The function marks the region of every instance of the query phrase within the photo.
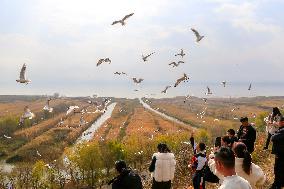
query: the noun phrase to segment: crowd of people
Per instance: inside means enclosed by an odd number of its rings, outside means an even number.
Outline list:
[[[254,127],[249,121],[247,117],[240,118],[241,125],[237,133],[233,129],[229,129],[225,136],[216,138],[215,146],[213,150],[210,154],[206,154],[206,144],[201,142],[196,145],[193,134],[190,138],[190,142],[192,146],[194,154],[188,166],[193,171],[192,182],[193,189],[206,189],[206,182],[219,183],[219,189],[253,189],[260,188],[265,182],[266,178],[262,169],[257,165],[252,162],[251,152],[253,152],[256,138],[256,131]],[[271,153],[275,155],[274,176],[274,181],[270,189],[281,189],[284,185],[284,117],[276,106],[266,120],[268,136],[263,150],[267,150],[271,140],[273,144]],[[153,176],[152,189],[170,189],[174,178],[176,162],[174,155],[165,143],[160,143],[157,147],[158,152],[153,154],[152,160],[149,169]],[[113,179],[110,183],[113,189],[139,189],[143,188],[140,176],[127,167],[125,162],[121,160],[115,163],[116,169],[119,175]]]

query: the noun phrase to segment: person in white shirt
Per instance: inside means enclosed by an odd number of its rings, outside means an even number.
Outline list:
[[[174,177],[176,162],[173,152],[172,154],[169,149],[165,143],[161,143],[157,145],[158,153],[154,153],[153,155],[151,164],[149,168],[149,171],[153,173],[153,178],[152,189],[170,189],[171,187],[171,182],[173,181]]]
[[[193,170],[194,172],[192,180],[194,189],[200,189],[202,185],[202,189],[205,189],[204,170],[207,161],[206,154],[206,147],[205,143],[202,143],[202,142],[198,144],[196,148],[196,155],[195,153],[192,159],[192,163],[189,165]]]
[[[257,165],[251,162],[252,160],[250,153],[248,152],[246,147],[244,143],[238,142],[233,146],[233,150],[235,154],[236,158],[235,159],[235,170],[238,176],[240,176],[245,179],[249,182],[253,189],[256,189],[264,184],[265,180],[265,176],[264,173],[261,168]]]
[[[217,171],[224,176],[222,184],[219,188],[220,189],[252,189],[248,181],[247,181],[243,178],[237,175],[235,171],[235,157],[234,153],[230,148],[226,147],[221,147],[215,154],[215,158],[214,158]]]

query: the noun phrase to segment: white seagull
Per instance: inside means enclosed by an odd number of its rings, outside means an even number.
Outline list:
[[[135,83],[139,84],[140,83],[145,79],[139,78],[141,79],[133,78],[132,78],[134,82]]]
[[[13,138],[4,134],[4,137],[8,139],[9,139]]]
[[[120,20],[116,21],[115,21],[110,25],[114,25],[120,23],[122,26],[126,25],[125,20],[134,15],[134,13],[130,13],[132,14],[129,14],[125,16]]]
[[[20,72],[20,78],[16,80],[16,81],[20,83],[24,83],[27,84],[31,82],[31,80],[26,79],[26,64],[23,64],[23,65]]]
[[[175,83],[174,87],[177,87],[183,80],[185,82],[186,81],[190,78],[184,73],[184,74],[181,78],[177,79],[177,81]]]
[[[96,66],[98,66],[105,62],[105,63],[109,63],[110,65],[111,61],[110,58],[100,58],[102,59],[98,59],[100,60],[98,61]]]
[[[36,150],[36,154],[41,157],[42,155],[38,152],[40,151]]]
[[[162,91],[160,92],[162,93],[166,93],[167,91],[171,86],[166,86],[166,88]]]
[[[221,84],[224,86],[222,87],[226,87],[226,81],[222,81]]]
[[[149,57],[155,53],[156,52],[153,52],[145,56],[142,54],[142,58],[145,63]]]
[[[179,61],[176,63],[177,62],[172,62],[169,64],[167,65],[172,65],[172,67],[178,67],[180,65],[178,64],[185,63],[184,61]]]
[[[251,82],[248,89],[249,90],[251,90],[252,86]]]
[[[207,92],[204,94],[209,95],[213,94],[209,87],[207,85]]]
[[[195,35],[196,37],[196,41],[197,43],[201,41],[204,37],[205,36],[201,36],[198,31],[193,28],[191,28],[191,29]]]
[[[183,58],[184,55],[185,57],[185,54],[182,48],[180,52],[180,53],[174,55],[177,56],[181,56]]]

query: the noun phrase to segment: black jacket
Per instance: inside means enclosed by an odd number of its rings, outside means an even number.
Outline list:
[[[273,143],[272,151],[272,155],[273,154],[284,157],[284,127],[280,127],[272,137],[272,139],[271,139]]]
[[[254,145],[256,138],[256,130],[250,125],[245,127],[244,126],[240,126],[240,128],[237,133],[238,139],[239,141],[243,142],[246,146],[249,153],[252,153],[254,150]]]
[[[112,189],[142,189],[142,184],[140,176],[129,169],[125,169],[120,175],[113,179],[112,184]]]

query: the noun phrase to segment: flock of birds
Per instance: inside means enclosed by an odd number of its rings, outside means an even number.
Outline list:
[[[32,81],[26,78],[26,68],[28,67],[24,63],[21,69],[19,79],[15,80],[19,83],[24,84],[28,84]],[[20,125],[22,125],[23,124],[25,119],[33,119],[35,116],[35,114],[31,112],[31,110],[26,106],[23,114],[20,118]],[[125,26],[126,24],[126,20],[133,16],[134,14],[135,13],[130,13],[132,14],[125,15],[122,19],[114,21],[111,25],[114,25],[121,24],[121,26]],[[182,82],[188,82],[189,78],[189,77],[185,72],[181,77],[177,79],[173,85],[174,86],[172,87],[177,87]],[[196,42],[198,43],[205,37],[199,33],[196,29],[192,28],[191,29],[196,38]],[[100,58],[95,66],[99,66],[105,63],[111,64],[111,62],[112,62],[110,58],[106,57],[107,58]],[[43,110],[49,112],[49,113],[53,112],[53,108],[51,107],[50,107],[49,103],[52,99],[48,99],[45,106],[44,105]],[[178,60],[180,61],[175,61],[168,64],[168,65],[173,67],[173,68],[177,67],[181,64],[182,64],[186,63],[182,60]],[[156,53],[154,52],[151,53],[146,55],[142,54],[142,58],[143,62],[147,62],[152,55]],[[130,77],[135,84],[139,84],[143,82],[144,78]],[[70,106],[67,111],[67,115],[72,112],[76,113],[76,109],[80,108],[77,106]],[[180,52],[175,54],[174,56],[183,58],[186,55],[183,49],[181,49]],[[167,92],[172,86],[172,85],[168,85],[160,92],[163,93],[167,93]],[[205,94],[208,95],[212,95],[213,93],[211,89],[207,85],[207,90]],[[96,104],[99,109],[100,107],[100,110],[104,111],[106,107],[105,104],[101,105]],[[118,72],[118,71],[113,74],[118,75],[123,75],[128,76],[128,74],[124,72]],[[222,80],[221,84],[225,87],[226,87],[227,82]],[[190,95],[186,95],[184,102],[190,98]],[[252,84],[250,83],[248,90],[252,90]],[[207,99],[208,98],[203,98],[203,99],[206,104]],[[134,91],[138,91],[136,88]],[[94,102],[90,102],[91,104]]]

